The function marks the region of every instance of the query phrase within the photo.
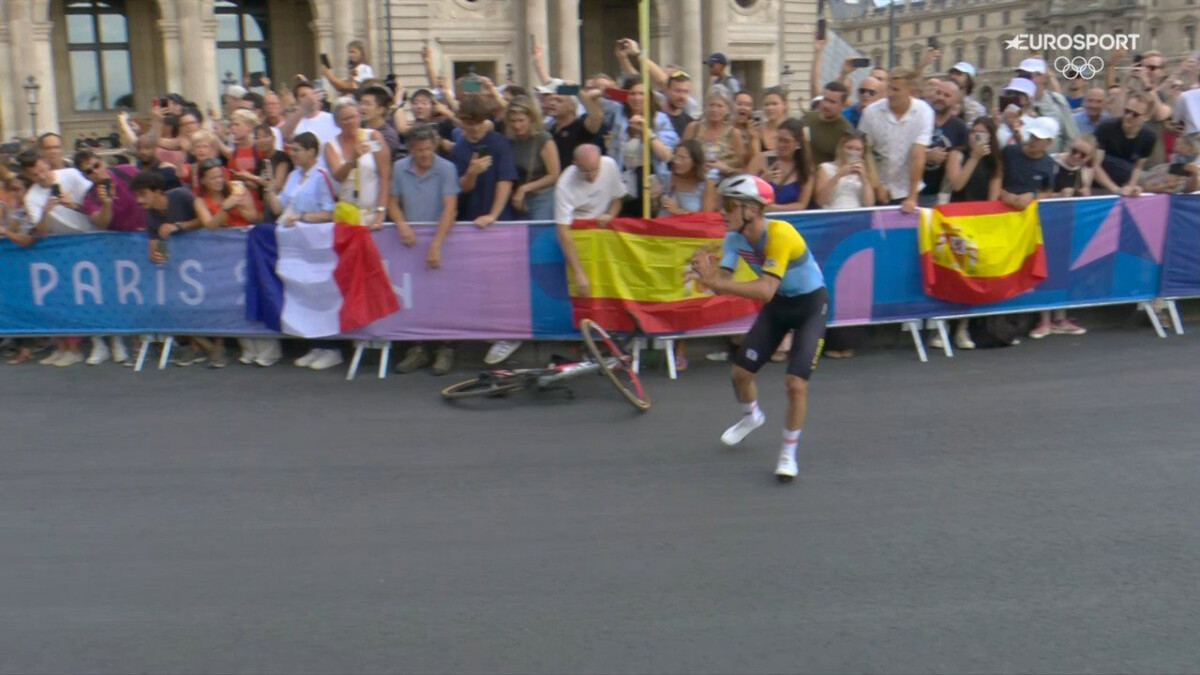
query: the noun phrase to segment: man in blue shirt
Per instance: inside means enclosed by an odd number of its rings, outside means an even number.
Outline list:
[[[439,134],[435,126],[424,123],[414,128],[408,135],[407,144],[410,155],[396,163],[393,170],[388,210],[391,220],[395,223],[402,243],[410,247],[416,244],[416,235],[408,222],[437,222],[437,230],[430,244],[426,259],[427,268],[436,269],[441,266],[441,244],[452,229],[457,213],[457,201],[460,190],[458,173],[451,162],[436,155]],[[410,347],[403,358],[395,367],[396,373],[407,374],[430,364],[429,348],[419,343]],[[434,375],[444,375],[453,368],[454,352],[451,343],[437,344],[431,370]]]
[[[510,201],[513,185],[518,176],[509,141],[487,126],[491,117],[490,104],[480,96],[470,95],[462,103],[458,114],[463,136],[453,147],[450,157],[460,177],[459,218],[473,221],[477,227],[485,227],[498,220],[512,220]]]
[[[1107,100],[1105,89],[1097,87],[1089,90],[1083,100],[1083,109],[1073,114],[1076,125],[1081,133],[1094,135],[1099,124],[1112,117],[1104,111]]]

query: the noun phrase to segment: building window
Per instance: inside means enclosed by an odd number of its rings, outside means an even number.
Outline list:
[[[963,17],[959,16],[960,17],[956,17],[956,30],[961,32],[964,28],[964,21]]]
[[[987,44],[985,43],[978,43],[976,46],[976,62],[973,64],[978,72],[986,68]]]
[[[877,26],[874,30],[874,39],[877,41],[881,39],[881,28]]]
[[[863,41],[863,33],[862,29],[858,29],[856,32],[856,43],[861,44]]]
[[[1195,25],[1186,25],[1184,29],[1186,49],[1191,52],[1196,49],[1195,33],[1196,33]]]
[[[964,61],[964,46],[960,44],[961,45],[955,45],[953,49],[954,53],[954,62],[956,63]]]
[[[1150,27],[1150,44],[1152,49],[1157,48],[1157,35],[1158,31],[1156,27]]]
[[[95,111],[110,110],[122,106],[133,108],[132,92],[133,88],[129,40],[124,0],[70,0],[65,7],[65,14],[73,99],[75,111]]]
[[[1011,14],[1010,10],[1004,10],[1002,16],[1002,23],[1007,26],[1011,23]]]
[[[934,25],[934,30],[935,34],[940,34],[942,31],[942,23],[941,19],[936,19]]]
[[[985,28],[987,24],[987,14],[980,14],[978,21],[979,28]]]
[[[922,22],[918,21],[913,23],[913,32],[914,36],[921,36],[921,23]]]
[[[1006,48],[1006,44],[1009,38],[1003,36],[999,38],[1000,67],[1005,68],[1010,68],[1010,53]]]
[[[911,50],[911,66],[915,69],[919,68],[922,58],[923,53],[921,47],[913,47]]]
[[[877,49],[872,51],[871,55],[872,61],[875,67],[881,67],[886,68],[886,65],[883,61],[883,53],[881,49]]]
[[[242,84],[244,75],[256,72],[270,74],[270,38],[268,28],[268,15],[267,0],[216,0],[215,11],[218,24],[217,33],[217,77],[224,80],[228,73],[237,83]]]

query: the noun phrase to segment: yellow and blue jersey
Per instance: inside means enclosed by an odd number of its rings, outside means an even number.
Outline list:
[[[823,274],[802,236],[790,223],[777,220],[767,220],[761,249],[752,246],[743,234],[734,232],[726,234],[724,241],[724,252],[721,263],[722,268],[732,271],[736,269],[740,257],[759,275],[768,274],[781,280],[776,295],[792,297],[808,294],[825,286]]]

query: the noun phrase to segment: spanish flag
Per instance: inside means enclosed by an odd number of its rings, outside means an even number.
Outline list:
[[[577,295],[573,276],[567,275],[576,322],[587,317],[611,330],[626,331],[634,329],[630,314],[636,316],[643,329],[649,334],[668,334],[705,327],[756,313],[761,306],[758,302],[734,296],[718,296],[702,285],[691,271],[692,256],[700,249],[708,249],[716,267],[719,263],[725,231],[721,215],[713,213],[696,213],[657,219],[617,218],[604,227],[593,220],[577,220],[571,226],[571,235],[591,287],[590,297],[582,298]],[[755,278],[755,273],[740,259],[733,278],[744,281]]]
[[[920,210],[919,246],[922,262],[924,292],[929,296],[952,302],[967,304],[983,304],[1001,301],[1031,289],[1047,277],[1046,262],[1037,202],[1033,201],[1022,211],[1016,211],[998,201],[953,203]]]

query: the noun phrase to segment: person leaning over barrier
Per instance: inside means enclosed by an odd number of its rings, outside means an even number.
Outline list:
[[[409,156],[396,162],[392,172],[388,214],[395,224],[402,244],[411,247],[417,243],[416,234],[407,222],[438,222],[437,230],[429,245],[425,263],[429,269],[439,269],[442,263],[441,247],[452,228],[457,215],[457,199],[459,192],[459,178],[453,163],[435,154],[440,136],[433,124],[422,124],[413,128],[408,135]],[[404,357],[396,366],[395,371],[401,374],[410,373],[431,363],[429,353],[425,345],[417,344],[409,348]],[[453,367],[454,352],[450,343],[442,343],[437,346],[431,372],[436,375],[443,375]]]

